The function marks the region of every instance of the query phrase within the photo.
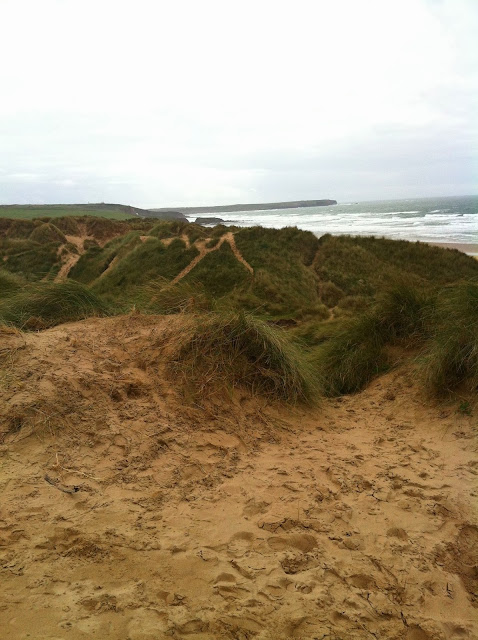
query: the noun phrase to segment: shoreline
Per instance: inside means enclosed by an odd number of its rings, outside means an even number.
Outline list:
[[[462,243],[440,242],[427,242],[427,244],[444,248],[455,249],[460,251],[471,256],[478,257],[478,243]]]

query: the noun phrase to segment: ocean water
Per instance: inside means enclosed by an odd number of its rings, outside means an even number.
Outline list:
[[[372,235],[413,241],[478,244],[478,196],[409,199],[340,203],[334,206],[260,211],[232,212],[213,214],[224,219],[226,223],[241,226],[253,226],[258,225],[271,228],[281,228],[287,226],[296,226],[301,229],[311,231],[318,236],[328,233],[335,234]],[[195,214],[189,218],[194,219],[199,216]],[[204,218],[212,214],[201,214]]]

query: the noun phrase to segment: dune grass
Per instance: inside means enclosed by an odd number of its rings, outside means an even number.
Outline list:
[[[365,312],[344,320],[340,327],[328,341],[314,353],[312,358],[322,380],[322,387],[325,393],[332,396],[353,393],[362,389],[377,375],[387,369],[390,364],[385,351],[385,345],[402,341],[402,345],[409,349],[425,339],[427,312],[433,304],[433,296],[409,282],[401,280],[388,286],[373,306]]]
[[[94,283],[93,290],[99,294],[113,294],[120,298],[126,296],[134,296],[140,286],[161,277],[172,281],[198,254],[198,250],[194,246],[187,249],[184,242],[177,237],[166,247],[157,238],[151,238],[137,245],[122,258],[114,268]]]
[[[59,243],[65,243],[67,242],[64,234],[54,225],[50,223],[44,223],[37,226],[32,232],[29,237],[29,239],[42,244],[54,242]]]
[[[60,283],[39,283],[28,286],[4,300],[0,300],[0,324],[12,325],[22,329],[45,329],[65,322],[82,319],[97,315],[108,315],[111,311],[108,305],[90,290],[81,284],[71,281]]]
[[[385,346],[398,345],[407,351],[421,349],[416,359],[421,380],[428,391],[438,397],[444,397],[463,385],[471,392],[476,393],[478,386],[478,281],[467,281],[429,291],[402,281],[388,288],[368,311],[343,321],[338,330],[311,354],[311,359],[321,379],[324,393],[333,396],[351,393],[361,390],[377,375],[391,366]],[[307,338],[314,334],[310,327]]]
[[[0,269],[0,300],[17,292],[25,285],[25,281],[19,275]]]
[[[429,336],[419,360],[420,369],[426,389],[435,396],[447,395],[463,386],[476,395],[478,388],[478,280],[455,284],[445,288],[437,295],[436,304],[427,310],[426,319],[429,329]]]
[[[348,296],[359,295],[373,297],[382,292],[390,282],[399,279],[407,280],[418,287],[430,281],[434,285],[446,285],[464,278],[468,279],[478,277],[478,261],[456,250],[439,248],[424,243],[373,237],[334,236],[327,234],[319,238],[319,247],[314,269],[321,282],[333,283]]]
[[[194,383],[198,398],[207,389],[212,387],[233,388],[239,386],[248,388],[253,392],[269,396],[274,399],[292,403],[303,402],[311,404],[317,401],[319,396],[316,376],[304,353],[293,344],[286,332],[246,313],[222,312],[195,315],[188,327],[179,329],[173,354],[174,369],[186,383]]]
[[[317,351],[313,352],[311,360],[321,381],[321,387],[326,396],[336,396],[353,393],[362,389],[376,376],[387,369],[387,361],[383,349],[385,342],[380,323],[374,314],[370,313],[348,321]]]
[[[237,288],[242,288],[250,283],[252,279],[251,275],[247,269],[236,259],[228,242],[223,242],[219,248],[207,254],[190,273],[185,278],[191,282],[201,282],[208,295],[214,298],[221,298],[230,294]]]
[[[142,288],[137,297],[138,305],[144,313],[155,314],[171,314],[200,311],[208,311],[212,309],[213,303],[212,299],[207,294],[205,288],[202,283],[194,280],[190,281],[183,279],[174,285],[170,284],[169,280],[162,278],[158,278]]]

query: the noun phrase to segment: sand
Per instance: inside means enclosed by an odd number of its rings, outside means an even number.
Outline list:
[[[367,390],[352,397],[327,401],[316,410],[287,409],[237,391],[230,399],[211,398],[201,407],[189,405],[171,381],[162,339],[165,327],[181,321],[131,315],[127,318],[93,319],[23,336],[13,332],[0,335],[0,454],[0,635],[2,640],[119,639],[123,640],[194,639],[268,640],[303,639],[458,640],[478,638],[477,577],[476,565],[478,544],[476,418],[457,411],[456,405],[436,405],[424,399],[414,385],[413,371],[406,365],[374,382]]]
[[[456,243],[434,242],[430,242],[430,244],[444,248],[455,249],[467,254],[475,256],[478,256],[478,243]]]

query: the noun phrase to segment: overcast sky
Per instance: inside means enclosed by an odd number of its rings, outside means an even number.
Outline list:
[[[478,193],[478,0],[167,0],[0,0],[0,203],[118,202],[142,207],[192,205],[321,198],[328,197],[342,201]]]

